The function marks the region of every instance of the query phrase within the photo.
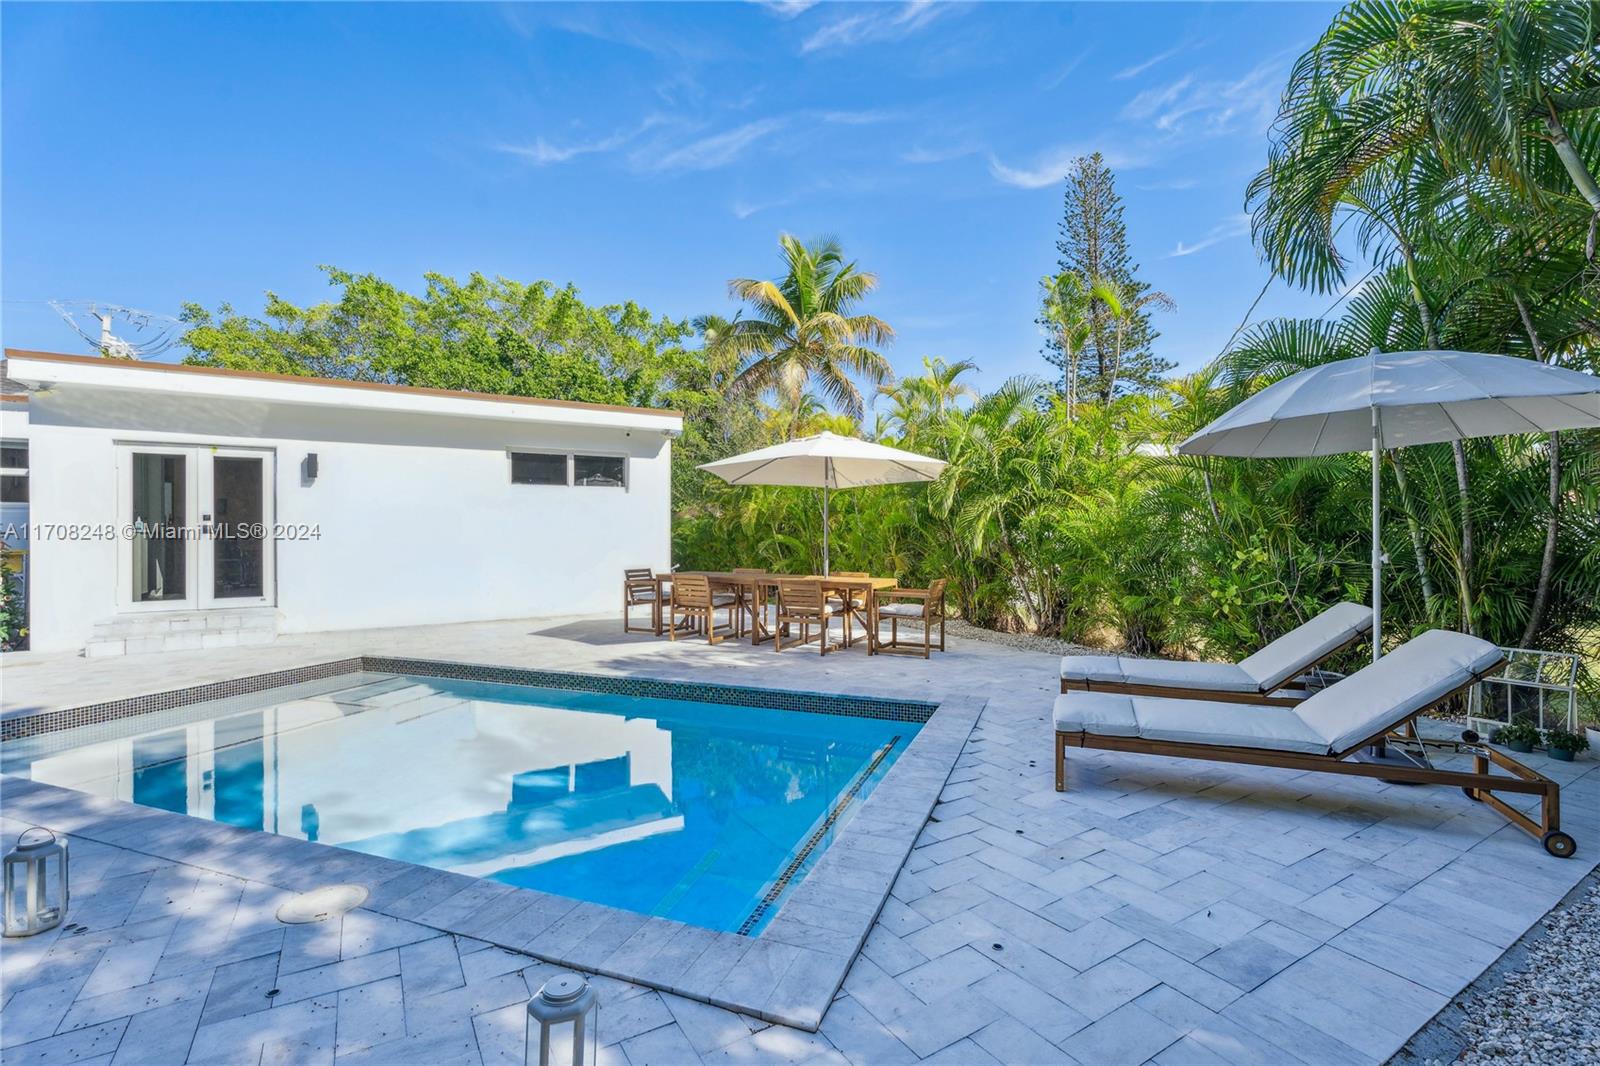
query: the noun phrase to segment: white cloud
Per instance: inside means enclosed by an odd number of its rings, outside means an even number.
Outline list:
[[[1223,241],[1246,235],[1250,232],[1250,215],[1243,213],[1239,213],[1215,225],[1201,238],[1191,245],[1180,241],[1172,252],[1168,253],[1168,258],[1189,256]]]
[[[1040,81],[1040,88],[1047,90],[1056,88],[1072,74],[1091,52],[1092,48],[1085,48],[1050,75]]]
[[[496,146],[499,151],[520,157],[540,166],[567,162],[581,155],[613,151],[627,142],[634,134],[618,133],[598,140],[564,145],[553,145],[540,136],[528,145],[503,144]]]
[[[1284,77],[1282,56],[1263,61],[1237,79],[1210,79],[1191,73],[1162,86],[1144,90],[1132,98],[1121,110],[1121,117],[1135,121],[1147,121],[1162,133],[1196,133],[1211,135],[1242,129],[1253,132],[1264,130],[1274,117]]]
[[[1059,182],[1068,172],[1076,158],[1100,151],[1107,165],[1115,169],[1131,169],[1145,165],[1145,158],[1139,153],[1115,147],[1072,145],[1063,145],[1051,149],[1040,155],[1033,164],[1012,167],[991,154],[989,158],[991,174],[1002,183],[1026,189],[1043,188]]]
[[[701,138],[681,147],[660,153],[647,149],[636,150],[631,156],[631,161],[641,169],[664,171],[710,170],[734,162],[751,146],[781,128],[786,122],[781,118],[768,118],[747,123],[721,133]]]
[[[894,7],[862,5],[851,9],[854,13],[833,19],[811,33],[801,45],[801,53],[807,54],[828,49],[845,49],[868,43],[898,41],[917,33],[958,5],[942,3],[937,4],[930,0],[912,0]]]
[[[819,0],[756,0],[760,5],[778,17],[787,20],[795,18],[818,4]]]
[[[1195,45],[1195,42],[1185,40],[1164,51],[1151,56],[1144,60],[1121,70],[1113,75],[1114,79],[1123,80],[1135,77]]]

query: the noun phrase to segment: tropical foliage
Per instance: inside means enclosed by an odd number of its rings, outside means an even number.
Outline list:
[[[689,424],[674,453],[674,561],[685,567],[761,566],[802,572],[820,567],[821,515],[814,493],[788,488],[732,488],[695,469],[699,462],[822,429],[855,433],[947,459],[948,472],[933,486],[888,486],[836,494],[831,531],[833,565],[921,582],[947,576],[958,611],[976,624],[1146,652],[1241,655],[1335,601],[1369,597],[1367,456],[1242,461],[1179,457],[1175,445],[1255,390],[1306,366],[1380,349],[1457,348],[1600,370],[1600,277],[1593,248],[1600,207],[1600,4],[1356,0],[1293,67],[1260,173],[1245,192],[1256,244],[1280,282],[1340,294],[1328,317],[1248,323],[1213,363],[1185,377],[1166,380],[1147,313],[1167,301],[1137,280],[1108,168],[1092,158],[1072,171],[1059,272],[1043,283],[1041,324],[1055,371],[974,394],[972,364],[952,352],[895,381],[883,353],[894,331],[867,310],[877,279],[848,259],[837,241],[781,238],[779,275],[731,282],[741,313],[673,323],[631,304],[591,308],[569,287],[431,276],[419,297],[372,277],[329,271],[340,298],[308,309],[270,297],[263,319],[190,308],[193,357],[216,364],[682,408]],[[1504,644],[1584,651],[1592,687],[1600,639],[1600,432],[1571,432],[1409,448],[1383,457],[1387,630],[1394,641],[1432,625],[1467,629]]]

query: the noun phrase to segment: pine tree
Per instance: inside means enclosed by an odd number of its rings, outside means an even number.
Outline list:
[[[1170,299],[1136,278],[1138,267],[1129,253],[1121,199],[1114,189],[1114,175],[1098,152],[1074,160],[1066,180],[1064,216],[1058,228],[1058,272],[1075,272],[1087,287],[1098,281],[1111,286],[1119,293],[1125,314],[1122,323],[1102,299],[1090,302],[1088,338],[1076,355],[1079,396],[1108,401],[1115,395],[1153,389],[1175,364],[1156,355],[1152,345],[1159,335],[1151,326],[1147,306],[1171,306]],[[1038,319],[1046,334],[1045,360],[1062,370],[1067,357],[1044,313]]]

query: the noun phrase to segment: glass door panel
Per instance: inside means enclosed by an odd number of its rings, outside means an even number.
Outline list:
[[[134,603],[174,603],[187,600],[189,572],[187,524],[189,499],[188,458],[186,454],[133,452],[131,458],[131,596]]]
[[[216,598],[260,598],[265,592],[263,561],[265,556],[263,459],[226,456],[213,457],[213,540],[214,566],[212,595]]]
[[[201,607],[235,607],[270,603],[273,592],[273,547],[268,538],[274,518],[270,488],[272,453],[218,449],[202,450],[201,526],[209,531],[201,548]]]

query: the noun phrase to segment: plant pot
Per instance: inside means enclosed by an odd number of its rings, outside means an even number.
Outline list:
[[[1572,750],[1551,748],[1546,751],[1550,758],[1560,761],[1573,761],[1575,753]]]
[[[1600,752],[1600,728],[1590,727],[1585,727],[1585,733],[1590,745],[1590,751]]]
[[[1505,745],[1509,750],[1515,753],[1526,754],[1532,754],[1534,745],[1530,742],[1509,742]]]

